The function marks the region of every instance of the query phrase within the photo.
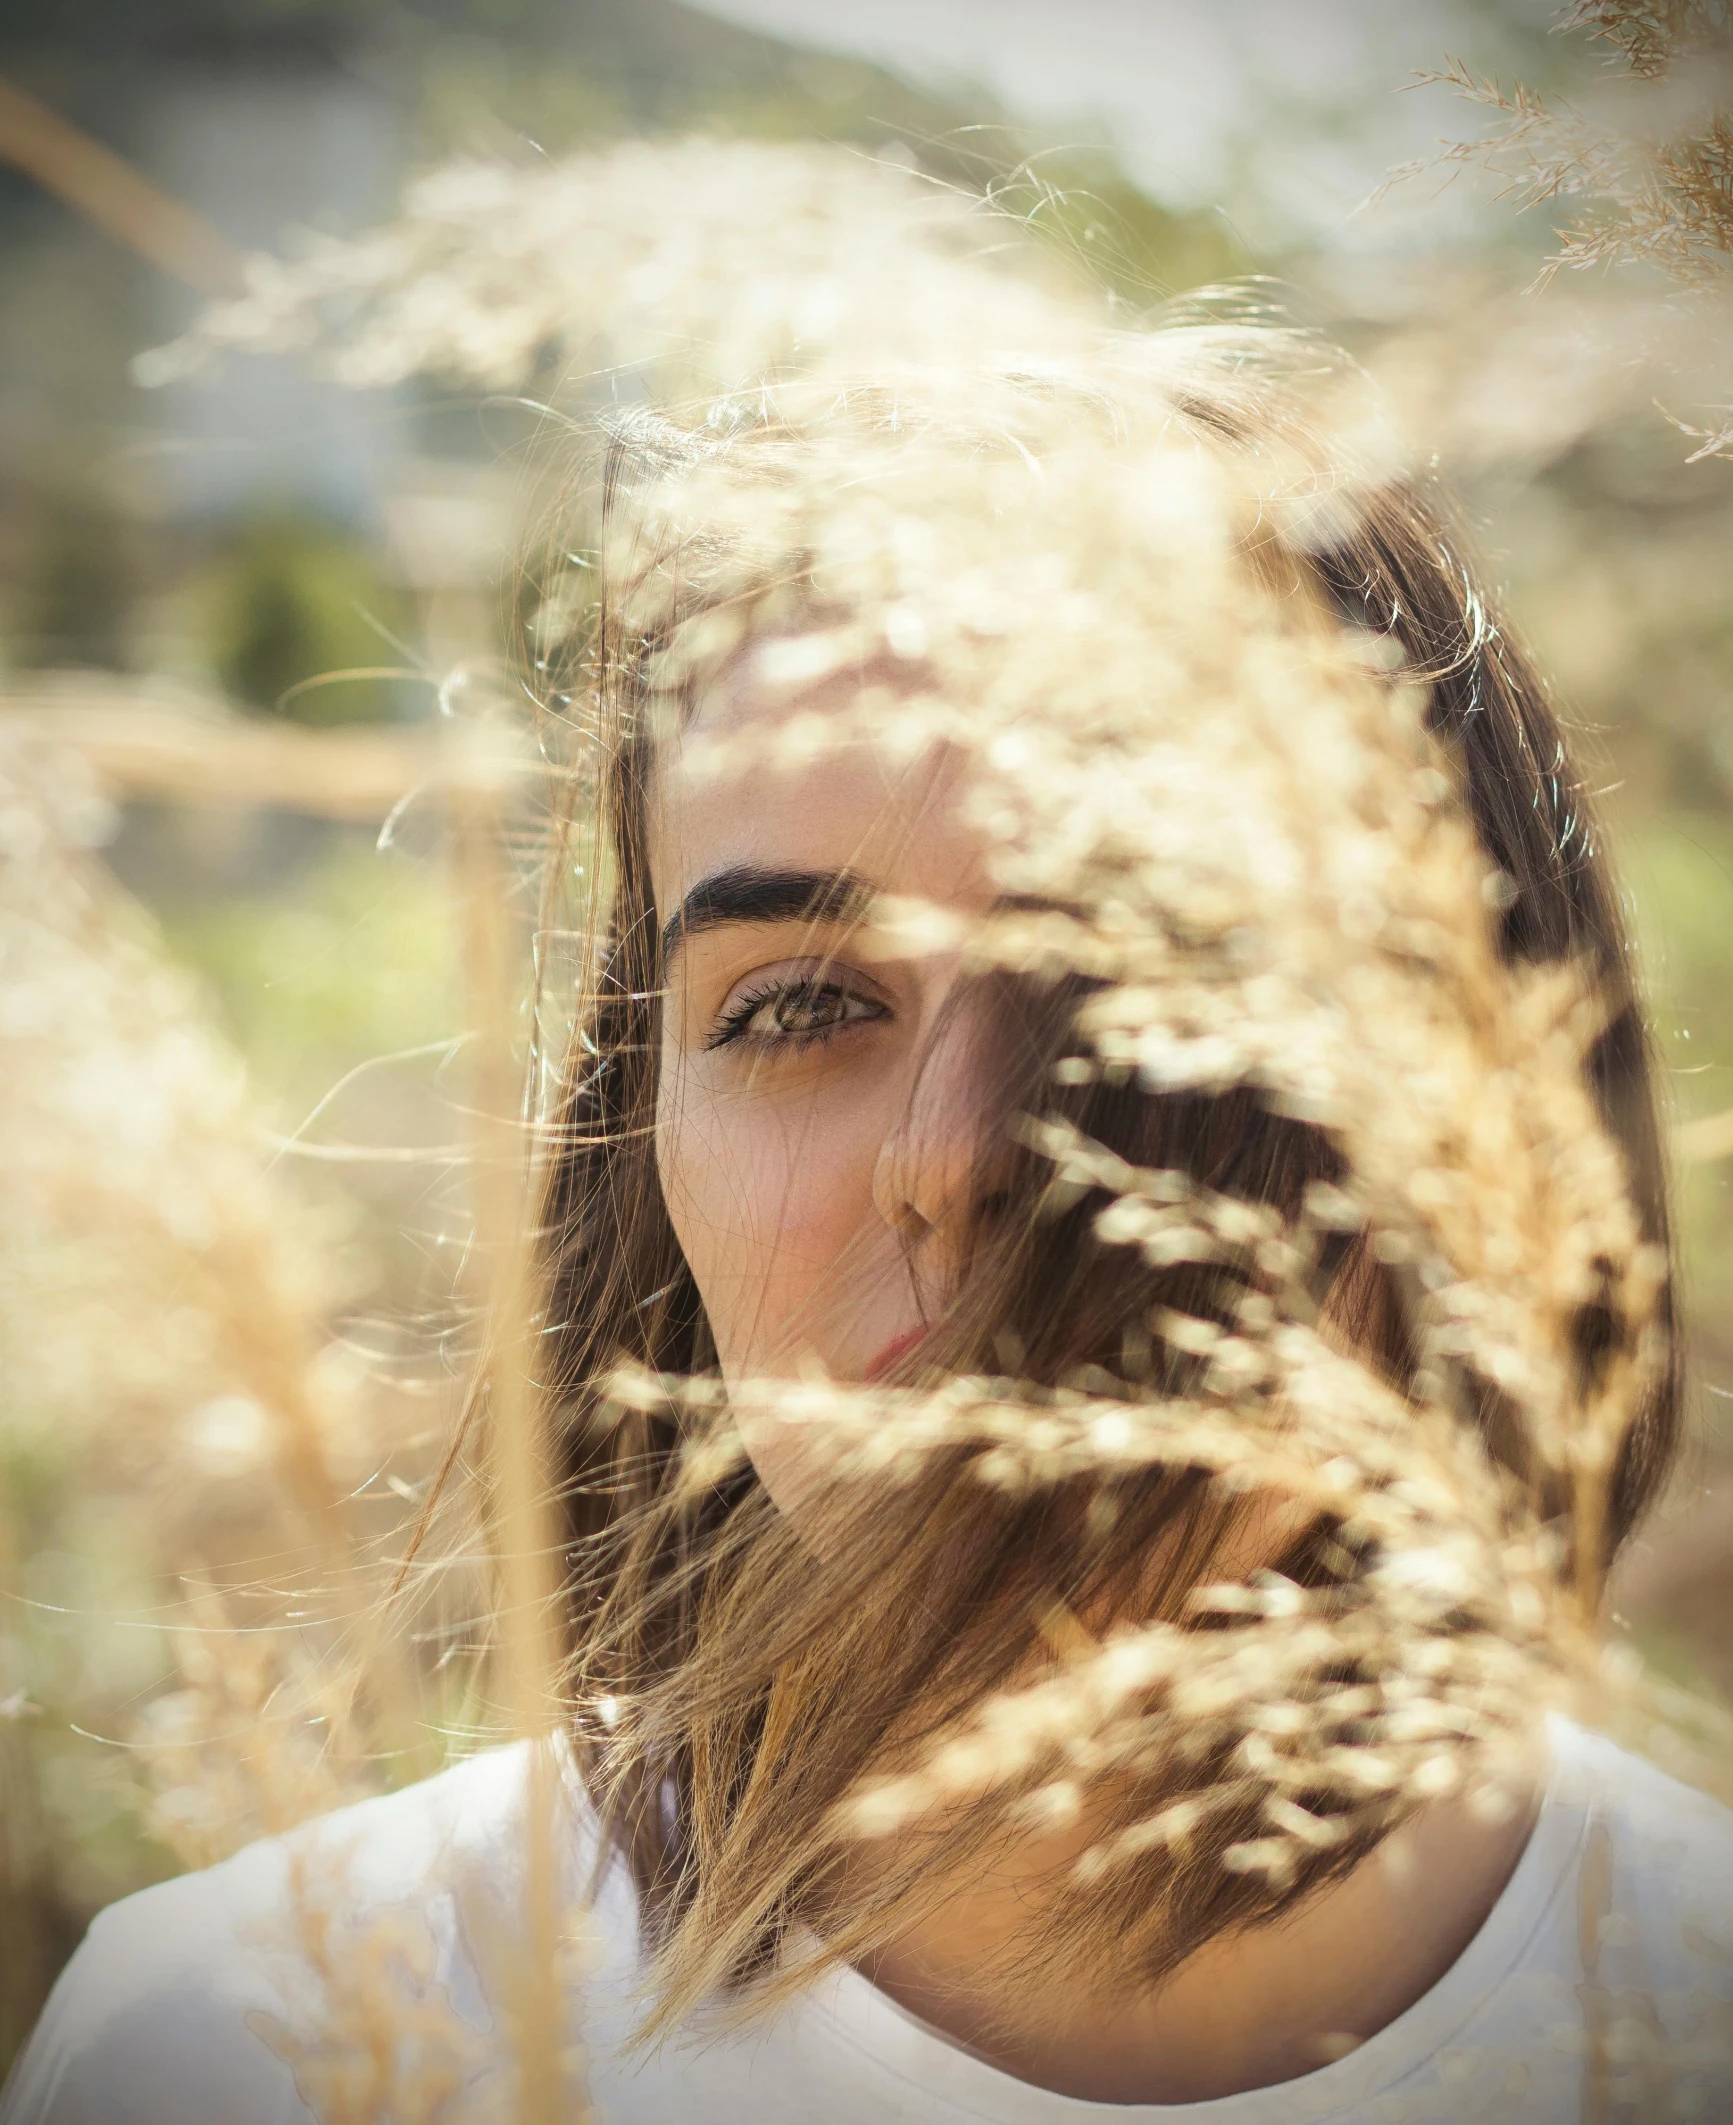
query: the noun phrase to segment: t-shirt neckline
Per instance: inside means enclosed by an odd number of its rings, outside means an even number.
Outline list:
[[[1534,1828],[1503,1891],[1460,1957],[1418,2001],[1346,2057],[1302,2076],[1234,2095],[1178,2104],[1116,2104],[1066,2096],[1019,2079],[973,2054],[904,2009],[850,1965],[829,1972],[803,2004],[835,2037],[931,2103],[946,2103],[957,2116],[993,2125],[1294,2125],[1300,2118],[1333,2119],[1388,2092],[1444,2048],[1515,1969],[1580,1852],[1588,1820],[1578,1777],[1589,1739],[1568,1721],[1549,1722],[1549,1776]]]

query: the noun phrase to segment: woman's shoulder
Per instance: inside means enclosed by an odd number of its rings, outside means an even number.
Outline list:
[[[407,2032],[436,1992],[442,2014],[418,2017],[427,2030],[443,2019],[453,2040],[488,2021],[481,1970],[489,1941],[511,1937],[529,1754],[523,1746],[483,1753],[419,1784],[356,1804],[249,1847],[223,1863],[137,1893],[100,1913],[61,1979],[0,2106],[0,2125],[168,2125],[303,2125],[302,2093],[318,2079],[318,2050],[334,2029],[384,2016]],[[560,1780],[566,1819],[561,1845],[574,1897],[584,1889],[594,1846],[592,1823],[571,1780]],[[486,2061],[456,2057],[441,2070],[467,2072]]]
[[[227,1860],[135,1894],[107,1908],[94,1920],[80,1957],[152,1985],[184,1972],[223,1986],[255,1947],[268,1952],[339,1913],[347,1927],[455,1889],[473,1873],[509,1868],[519,1841],[528,1752],[520,1746],[483,1752],[411,1786],[367,1798],[245,1847]],[[139,1952],[155,1942],[156,1954]]]
[[[1700,1978],[1718,1996],[1733,1990],[1733,1809],[1600,1734],[1561,1724],[1555,1731],[1554,1802],[1580,1812],[1583,1829],[1578,1888],[1583,1945],[1592,1962],[1601,1949],[1638,1955],[1652,1978],[1670,1970],[1684,1983]]]

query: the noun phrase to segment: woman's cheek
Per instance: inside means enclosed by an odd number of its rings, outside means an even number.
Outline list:
[[[878,1139],[873,1133],[870,1098],[850,1097],[844,1088],[814,1088],[780,1102],[686,1078],[658,1126],[658,1161],[669,1214],[704,1303],[725,1371],[738,1375],[784,1356],[797,1327],[824,1332],[811,1304],[873,1220],[872,1174]]]
[[[801,1229],[811,1217],[811,1177],[802,1173],[788,1129],[756,1109],[758,1102],[689,1081],[681,1085],[658,1129],[658,1164],[669,1215],[706,1309],[725,1372],[740,1373],[761,1359],[798,1311],[797,1282],[810,1245]]]
[[[659,1178],[673,1231],[696,1282],[725,1364],[731,1356],[738,1307],[736,1285],[751,1227],[740,1174],[728,1172],[737,1162],[737,1147],[730,1145],[728,1159],[718,1155],[724,1142],[712,1102],[690,1084],[677,1085],[670,1099],[665,1075],[663,1104],[658,1115],[656,1147]]]

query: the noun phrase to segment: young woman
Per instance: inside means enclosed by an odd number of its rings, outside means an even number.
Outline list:
[[[1430,489],[1332,460],[1280,380],[1279,335],[1191,328],[1115,341],[1092,359],[918,367],[615,426],[590,559],[601,593],[564,651],[542,631],[540,679],[599,801],[582,857],[596,951],[548,1139],[541,1378],[561,1465],[573,1772],[560,1806],[562,1892],[588,1904],[589,1953],[565,1989],[594,2114],[625,2125],[1110,2120],[1666,2119],[1733,2107],[1733,1826],[1718,1808],[1546,1709],[1620,1545],[1667,1471],[1677,1423],[1664,1183],[1644,1035],[1619,908],[1556,720]],[[65,1977],[8,2095],[6,2125],[518,2115],[511,1954],[524,1893],[524,1756],[503,1751],[105,1913]]]

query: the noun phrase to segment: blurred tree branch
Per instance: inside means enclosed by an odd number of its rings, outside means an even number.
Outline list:
[[[235,293],[243,283],[242,254],[208,221],[155,186],[118,155],[18,86],[0,78],[0,158],[24,173],[121,244],[201,294],[209,296]]]
[[[320,731],[265,724],[194,696],[178,703],[157,690],[103,674],[75,684],[10,685],[0,695],[0,727],[82,755],[99,782],[117,797],[196,805],[267,806],[358,823],[380,822],[414,794],[515,780],[536,767],[531,751],[500,726],[489,725],[490,741],[481,752],[451,745],[445,725],[415,731],[370,727]]]

